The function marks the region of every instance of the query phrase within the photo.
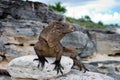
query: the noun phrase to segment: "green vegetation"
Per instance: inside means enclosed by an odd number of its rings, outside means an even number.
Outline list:
[[[110,24],[106,26],[115,27],[120,27],[118,24]]]
[[[75,19],[70,17],[66,17],[66,21],[76,24],[78,24],[78,25],[87,27],[92,28],[105,28],[106,27],[100,20],[98,23],[94,23],[89,16],[84,16],[86,17],[83,17],[79,19]]]
[[[59,3],[55,3],[55,5],[50,5],[49,3],[49,8],[51,8],[56,11],[59,12],[65,13],[67,11],[65,7],[63,6],[61,6],[61,2],[57,2]]]
[[[98,23],[94,23],[89,16],[88,17],[87,15],[79,19],[72,18],[70,17],[66,17],[66,21],[76,24],[78,24],[78,25],[92,28],[105,28],[106,27],[100,20]],[[56,5],[50,5],[49,3],[49,8],[50,8],[56,11],[62,13],[64,13],[68,10],[63,6],[62,6],[61,2],[57,2],[57,3],[54,4]]]

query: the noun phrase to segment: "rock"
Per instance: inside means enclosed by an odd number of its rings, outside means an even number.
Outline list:
[[[104,30],[102,29],[96,29],[92,30],[91,34],[92,32],[94,37],[95,36],[97,37],[93,38],[95,37],[92,38],[96,39],[97,53],[99,53],[104,54],[110,56],[108,55],[113,56],[111,55],[115,56],[113,55],[119,55],[120,51],[120,43],[119,45],[120,41],[120,34],[117,33],[114,29],[115,28],[109,28],[105,29]]]
[[[120,34],[120,28],[115,28],[116,32],[116,33]]]
[[[6,49],[5,51],[5,49],[4,42],[2,38],[4,37],[0,36],[0,61],[1,61],[6,57],[4,57]]]
[[[90,64],[85,64],[86,68],[89,69],[90,72],[98,72],[98,67],[94,66],[96,65]]]
[[[104,74],[108,75],[114,78],[115,80],[119,80],[120,72],[120,67],[119,62],[120,64],[120,57],[119,59],[120,53],[120,34],[117,33],[119,32],[116,32],[114,28],[108,28],[106,29],[95,29],[90,32],[92,34],[94,35],[92,36],[96,36],[92,38],[96,39],[97,52],[93,54],[95,55],[85,61],[89,62],[87,63],[94,66],[92,66],[95,70],[90,69],[93,71]]]
[[[112,77],[116,80],[120,80],[120,75],[113,73],[108,73],[107,75]]]
[[[58,73],[54,70],[53,72],[54,66],[52,63],[55,61],[55,58],[48,58],[46,59],[50,62],[49,63],[45,63],[45,67],[42,69],[43,68],[38,68],[37,65],[38,65],[38,61],[32,61],[36,58],[38,57],[36,56],[31,55],[29,56],[25,56],[13,59],[8,65],[8,70],[11,76],[15,78],[27,78],[40,79],[38,78],[43,79],[56,77],[60,75],[61,75],[61,73],[57,74]],[[65,74],[69,72],[70,72],[71,68],[73,64],[73,63],[72,59],[71,59],[67,57],[63,56],[61,60],[61,64],[64,68],[63,73]]]
[[[98,73],[92,72],[88,72],[84,73],[79,71],[80,70],[72,70],[70,73],[64,76],[58,78],[55,80],[114,80],[114,79],[108,76]]]
[[[62,20],[60,21],[64,20],[64,16],[61,16],[63,15],[57,13],[51,9],[50,8],[49,9],[47,5],[43,3],[37,2],[25,1],[27,2],[20,0],[12,0],[4,1],[6,0],[1,0],[0,3],[1,7],[0,5],[0,16],[2,19],[7,18],[8,15],[12,16],[14,19],[21,19],[34,20],[38,20],[42,22],[48,22],[52,20],[58,20],[56,21]]]
[[[0,37],[0,51],[2,51],[2,53],[6,53],[7,55],[7,59],[9,60],[13,59],[17,57],[24,56],[22,55],[34,54],[34,52],[33,47],[35,42],[37,41],[38,37],[38,36],[43,28],[43,26],[46,26],[47,24],[39,22],[41,21],[28,20],[4,20],[0,21],[0,22],[3,27],[0,30],[2,30],[2,35]]]
[[[30,78],[25,78],[25,79],[22,78],[12,78],[12,80],[34,80],[34,79],[31,78],[31,79]],[[36,79],[35,80],[36,80]]]
[[[72,69],[68,74],[54,78],[50,78],[46,80],[115,80],[113,78],[103,74],[92,72],[88,72],[84,73],[79,71],[79,70]],[[13,80],[34,80],[32,79],[26,79],[16,78]],[[45,80],[43,79],[36,79],[39,80]]]
[[[0,76],[0,80],[12,80],[11,77],[5,76]]]
[[[75,47],[78,51],[79,54],[80,52],[79,56],[82,57],[87,57],[93,55],[93,54],[95,51],[95,46],[91,39],[89,37],[87,33],[83,33],[83,30],[80,30],[76,31],[66,35],[61,41],[63,45],[70,45]]]
[[[87,65],[86,65],[89,70],[92,71],[104,74],[108,75],[112,77],[116,80],[119,80],[120,79],[119,75],[120,77],[120,63],[119,65],[120,61],[120,58],[118,57],[119,58],[115,57],[116,58],[111,57],[107,57],[103,58],[102,56],[102,59],[99,55],[100,58],[98,59],[97,57],[94,61],[93,58],[91,61],[90,59],[86,62],[88,62]]]

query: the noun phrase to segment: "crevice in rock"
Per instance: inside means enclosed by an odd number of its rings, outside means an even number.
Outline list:
[[[20,46],[24,46],[24,44],[22,43],[19,44],[9,43],[4,44],[7,46],[12,45]]]
[[[1,57],[3,58],[2,61],[7,58],[6,57],[3,53],[3,55],[1,54],[0,54]]]
[[[36,44],[31,43],[30,46],[34,46]]]
[[[8,17],[7,16],[11,14],[5,12],[1,13],[4,14],[0,16],[0,19],[4,19]]]
[[[110,54],[107,56],[120,56],[120,53],[119,52],[114,54]]]
[[[4,45],[9,45],[7,46],[11,45],[11,43],[7,43]]]
[[[17,45],[19,46],[24,46],[24,44],[22,43],[20,44]]]
[[[115,34],[115,32],[107,30],[94,29],[93,29],[89,31],[93,31],[101,33],[110,34]]]

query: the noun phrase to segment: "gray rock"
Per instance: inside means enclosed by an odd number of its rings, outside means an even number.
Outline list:
[[[40,33],[40,31],[44,28],[42,27],[46,25],[46,24],[39,21],[29,20],[11,20],[13,21],[9,20],[2,20],[4,21],[0,21],[0,23],[3,24],[1,25],[5,27],[3,28],[2,28],[4,36],[5,35],[10,36],[23,35],[28,36],[32,36],[36,34]]]
[[[92,72],[88,72],[84,73],[79,71],[79,70],[72,69],[72,71],[65,75],[54,78],[49,78],[49,80],[116,80],[114,79],[113,78],[106,75],[105,75],[98,73]],[[32,79],[26,79],[24,78],[25,79],[17,78],[13,79],[16,80],[34,80]],[[40,80],[45,80],[43,79],[37,79]]]
[[[40,67],[38,68],[37,66],[39,62],[37,61],[33,61],[36,57],[37,59],[37,56],[31,55],[29,56],[25,56],[13,59],[8,65],[8,69],[7,69],[12,77],[17,78],[27,78],[40,79],[44,79],[56,77],[61,75],[61,73],[57,74],[56,70],[53,70],[55,66],[56,65],[51,64],[55,61],[55,58],[45,58],[47,59],[49,63],[45,63],[45,65],[43,69]],[[73,60],[68,57],[63,56],[61,60],[61,65],[64,67],[63,74],[68,74],[66,73],[70,72],[71,68],[73,64]]]
[[[12,21],[8,19],[9,20],[4,20],[0,21],[0,23],[1,23],[3,27],[0,29],[2,32],[2,34],[0,38],[0,50],[2,53],[0,54],[6,53],[7,55],[7,59],[10,60],[14,58],[19,57],[24,55],[33,54],[35,53],[33,49],[34,44],[37,40],[40,33],[43,28],[43,26],[46,26],[47,24],[39,22],[41,21],[27,20],[12,20]]]
[[[1,4],[0,9],[0,15],[2,19],[7,18],[8,15],[10,15],[15,19],[20,19],[35,20],[40,20],[42,22],[48,22],[52,20],[58,20],[56,21],[62,20],[60,21],[64,20],[64,17],[62,15],[55,12],[51,9],[49,9],[47,5],[43,3],[37,2],[26,1],[26,2],[21,0],[17,0],[16,2],[16,0],[8,1],[3,0],[1,1],[0,2],[0,6]]]
[[[0,17],[2,17],[3,13],[3,9],[1,7],[0,9]]]
[[[87,33],[83,33],[82,30],[77,30],[79,31],[76,31],[72,33],[68,34],[63,38],[61,42],[62,42],[63,45],[71,45],[75,47],[78,51],[79,54],[80,52],[79,56],[82,57],[87,57],[93,55],[94,51],[95,51],[95,47],[93,42],[89,37]]]
[[[92,72],[88,72],[84,73],[78,71],[80,70],[72,70],[69,74],[58,78],[55,80],[114,80],[114,79],[110,77],[99,73]]]
[[[120,74],[119,76],[120,70],[120,66],[118,65],[120,62],[119,60],[105,60],[101,61],[94,61],[90,62],[86,65],[89,70],[92,71],[104,74],[108,75],[112,77],[116,80],[119,80],[120,76],[119,78]]]
[[[5,76],[0,76],[0,80],[12,80],[11,77]]]
[[[18,34],[29,36],[33,36],[34,35],[34,31],[33,33],[32,29],[28,28],[24,29],[26,28],[19,28],[15,30],[19,33]]]
[[[120,75],[112,73],[108,73],[107,75],[113,77],[114,79],[115,80],[120,80]]]
[[[22,52],[24,51],[20,50],[22,51],[18,50],[16,50],[16,46],[12,45],[11,46],[7,46],[6,49],[7,55],[12,56],[10,57],[14,58],[22,56],[23,53]]]
[[[0,36],[0,52],[4,51],[4,41],[2,40],[4,40],[2,36]]]
[[[0,36],[0,61],[1,61],[6,57],[2,57],[5,55],[6,49],[4,45],[4,37],[2,36]]]
[[[100,30],[96,29],[92,30],[92,32],[90,32],[95,34],[93,35],[97,37],[93,38],[95,37],[92,38],[96,39],[97,50],[97,54],[98,53],[104,54],[109,56],[110,54],[110,56],[114,55],[112,56],[117,55],[119,55],[120,51],[120,43],[119,45],[120,41],[120,34],[117,33],[114,29],[115,28],[111,28],[113,29],[112,31],[110,27],[110,29],[108,28],[103,30],[102,29],[98,29]]]

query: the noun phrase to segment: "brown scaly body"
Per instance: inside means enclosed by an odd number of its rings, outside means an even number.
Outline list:
[[[69,56],[73,59],[74,63],[74,65],[77,65],[80,69],[81,71],[83,68],[85,73],[88,69],[86,69],[86,67],[78,60],[77,60],[76,56],[77,58],[78,53],[75,48],[74,48],[71,46],[62,46],[62,43],[61,45],[60,41],[65,35],[66,34],[67,34],[74,31],[74,27],[68,23],[55,21],[54,22],[50,22],[46,28],[44,28],[39,37],[39,39],[37,43],[35,44],[34,49],[36,53],[36,54],[38,57],[38,59],[34,59],[34,60],[38,60],[39,61],[38,68],[41,63],[41,67],[44,67],[45,63],[45,62],[49,62],[44,58],[47,57],[56,57],[56,59],[54,63],[52,63],[56,65],[55,66],[54,70],[58,71],[57,72],[57,73],[61,72],[61,74],[63,74],[62,69],[64,69],[60,63],[61,57],[63,55]]]

